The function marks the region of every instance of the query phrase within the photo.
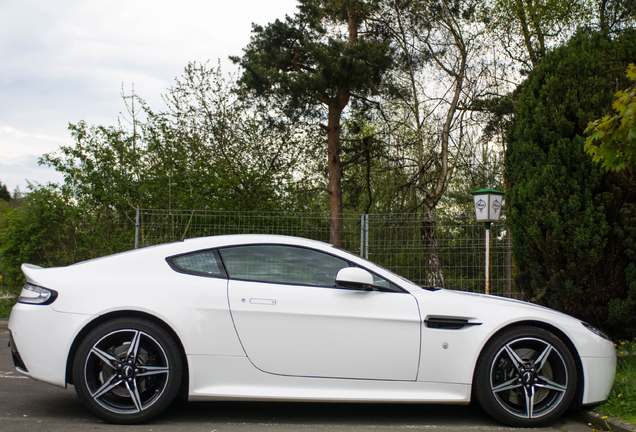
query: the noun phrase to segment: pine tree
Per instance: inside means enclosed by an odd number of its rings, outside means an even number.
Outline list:
[[[282,21],[277,20],[266,27],[255,25],[252,40],[244,50],[243,58],[232,57],[244,70],[240,82],[250,94],[266,97],[273,103],[283,106],[285,113],[291,118],[307,118],[324,121],[320,125],[327,135],[327,143],[330,219],[330,242],[337,246],[342,246],[342,167],[340,138],[342,113],[353,98],[365,99],[377,93],[385,72],[389,70],[392,64],[388,42],[368,36],[362,36],[361,29],[369,13],[376,8],[377,0],[301,0],[298,13]]]
[[[11,195],[7,188],[6,184],[5,186],[0,180],[0,199],[5,200],[3,201],[9,202],[11,199]]]

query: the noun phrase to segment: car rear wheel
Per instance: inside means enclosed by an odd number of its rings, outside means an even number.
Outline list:
[[[183,374],[183,367],[179,349],[174,340],[163,328],[148,320],[139,318],[118,318],[104,323],[97,327],[87,335],[80,345],[74,360],[73,377],[76,391],[81,401],[94,413],[101,418],[112,423],[131,424],[144,422],[156,416],[166,409],[175,398],[179,390]]]
[[[572,400],[576,387],[576,369],[571,353],[560,339],[548,331],[534,327],[518,327],[504,332],[493,339],[484,349],[476,367],[474,383],[477,398],[483,408],[495,418],[509,425],[519,427],[536,427],[553,421],[563,414]]]

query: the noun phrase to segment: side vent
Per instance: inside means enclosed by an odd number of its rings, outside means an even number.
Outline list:
[[[456,330],[471,326],[480,325],[482,324],[479,322],[469,321],[469,318],[453,317],[432,316],[428,316],[425,320],[426,327],[430,328],[441,329]]]

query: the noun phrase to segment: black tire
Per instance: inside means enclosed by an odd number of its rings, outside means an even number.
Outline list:
[[[140,318],[117,318],[100,325],[90,332],[80,344],[73,365],[73,378],[76,391],[81,401],[97,416],[111,423],[126,424],[135,424],[147,421],[163,412],[173,401],[180,389],[183,373],[183,366],[179,348],[171,336],[160,326],[148,320]]]
[[[511,426],[520,427],[537,427],[551,422],[560,417],[570,404],[575,393],[577,380],[575,364],[570,351],[560,339],[548,331],[534,327],[516,327],[495,336],[485,347],[477,363],[474,380],[474,387],[477,399],[485,411],[498,420]]]

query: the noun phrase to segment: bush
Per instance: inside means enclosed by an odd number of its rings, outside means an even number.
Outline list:
[[[109,212],[107,208],[92,208],[77,203],[61,188],[54,186],[32,188],[23,200],[23,204],[4,214],[0,226],[0,271],[3,277],[5,291],[18,293],[25,281],[20,269],[21,263],[30,263],[46,267],[70,265],[76,262],[134,248],[134,225],[125,220],[118,213]],[[131,215],[134,219],[134,208]]]
[[[636,259],[636,192],[633,169],[607,174],[584,152],[584,131],[590,121],[610,113],[614,93],[627,85],[625,72],[628,62],[636,58],[636,31],[628,30],[617,39],[582,31],[566,45],[548,54],[523,83],[515,111],[515,119],[507,137],[506,176],[509,189],[509,217],[515,258],[519,271],[517,282],[527,297],[600,326],[618,336],[631,336],[636,329],[623,327],[623,317],[636,314],[633,301],[629,301],[625,271]]]

